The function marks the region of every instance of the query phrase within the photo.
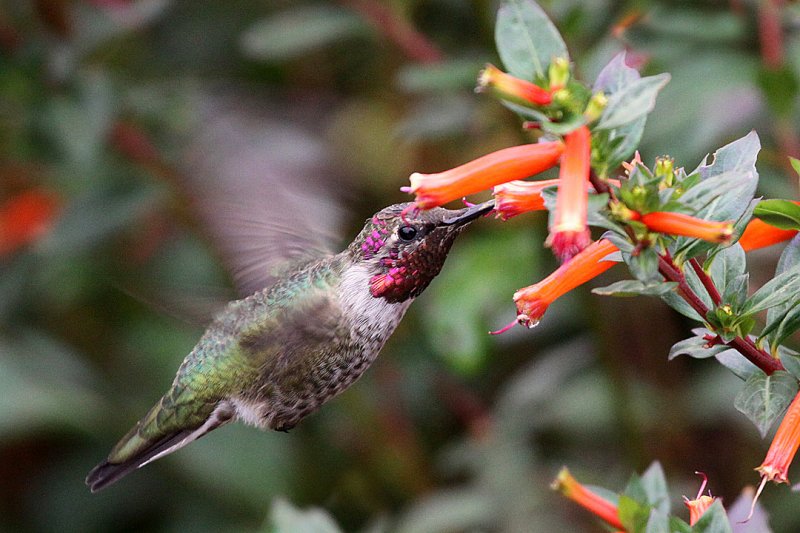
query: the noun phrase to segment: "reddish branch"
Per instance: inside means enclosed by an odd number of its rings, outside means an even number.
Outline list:
[[[674,263],[667,253],[659,257],[659,271],[667,281],[678,283],[678,294],[704,319],[708,313],[710,309],[691,288],[682,272]],[[780,370],[785,370],[781,362],[756,346],[752,339],[736,337],[725,344],[740,352],[747,359],[768,375]],[[704,272],[700,279],[708,278],[708,284],[714,285]],[[703,281],[704,286],[708,289],[708,285]],[[715,286],[714,291],[719,295]]]
[[[435,63],[441,61],[444,57],[443,53],[426,36],[419,32],[406,20],[402,18],[390,7],[382,3],[369,0],[340,0],[341,4],[354,10],[373,25],[390,40],[396,44],[409,58],[422,63]]]

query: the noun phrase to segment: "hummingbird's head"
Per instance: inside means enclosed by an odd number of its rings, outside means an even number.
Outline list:
[[[494,207],[493,200],[459,210],[450,210],[439,207],[424,211],[413,209],[410,203],[396,204],[383,209],[367,220],[365,227],[349,248],[349,252],[362,264],[366,264],[370,273],[369,288],[373,298],[383,298],[391,303],[402,302],[419,295],[439,272],[456,237],[470,222],[491,211]]]

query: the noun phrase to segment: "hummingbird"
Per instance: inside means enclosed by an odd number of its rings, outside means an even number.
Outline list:
[[[239,420],[262,429],[287,431],[355,382],[372,363],[401,320],[412,301],[423,292],[443,266],[453,242],[469,223],[493,210],[492,200],[455,211],[438,207],[422,212],[409,203],[390,205],[369,218],[358,236],[339,254],[323,254],[274,274],[270,285],[228,305],[214,320],[181,365],[169,390],[113,448],[106,459],[89,473],[85,481],[92,492],[99,491],[127,474],[181,448],[221,426]]]

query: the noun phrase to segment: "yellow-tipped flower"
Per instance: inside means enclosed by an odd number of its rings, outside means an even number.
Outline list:
[[[543,280],[535,284],[517,291],[513,298],[517,308],[517,322],[527,327],[532,327],[537,323],[552,302],[573,289],[601,274],[616,264],[612,261],[602,261],[607,256],[619,249],[606,239],[601,239],[586,248]]]
[[[569,63],[568,59],[561,57],[554,57],[548,68],[548,76],[550,88],[552,90],[557,90],[566,86],[570,78]]]
[[[598,92],[593,94],[588,103],[583,115],[587,122],[593,122],[599,119],[608,103],[608,97],[602,92]]]
[[[645,225],[650,231],[672,235],[692,237],[712,242],[723,243],[731,240],[733,232],[733,224],[729,222],[718,222],[701,219],[685,214],[673,212],[654,212],[636,216],[632,220],[637,220]]]
[[[415,194],[417,207],[424,209],[432,208],[503,183],[535,175],[556,165],[564,149],[564,144],[560,141],[529,144],[503,149],[479,158],[458,167],[439,173],[431,174],[413,173],[410,177],[411,187],[402,190]]]
[[[576,503],[604,521],[611,526],[620,530],[624,530],[624,526],[620,520],[617,506],[607,500],[592,492],[574,478],[566,467],[561,469],[551,486],[552,489],[559,491],[562,495]]]
[[[560,170],[555,214],[546,245],[551,247],[555,255],[563,262],[567,261],[591,243],[590,234],[587,223],[588,198],[591,146],[591,134],[587,126],[581,126],[565,136],[565,147]]]
[[[543,88],[529,81],[523,80],[510,75],[502,71],[493,65],[487,64],[483,71],[479,74],[477,91],[491,90],[501,98],[517,101],[526,104],[533,104],[537,106],[544,106],[552,103],[552,96],[551,91]]]

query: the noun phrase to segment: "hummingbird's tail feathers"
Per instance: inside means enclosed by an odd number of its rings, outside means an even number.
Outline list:
[[[143,428],[148,427],[146,423],[151,417],[152,411],[117,444],[110,454],[107,460],[101,463],[89,472],[85,481],[92,493],[99,491],[133,471],[173,452],[196,440],[211,431],[233,420],[235,411],[229,402],[223,401],[218,403],[208,418],[197,427],[185,428],[169,433],[163,433],[152,439],[147,439],[142,436]]]
[[[85,480],[86,484],[92,493],[97,492],[151,461],[159,454],[166,449],[174,448],[175,444],[185,440],[187,436],[191,434],[193,430],[186,430],[168,436],[152,445],[153,446],[140,455],[126,461],[119,463],[112,463],[107,460],[99,464],[89,472]]]

